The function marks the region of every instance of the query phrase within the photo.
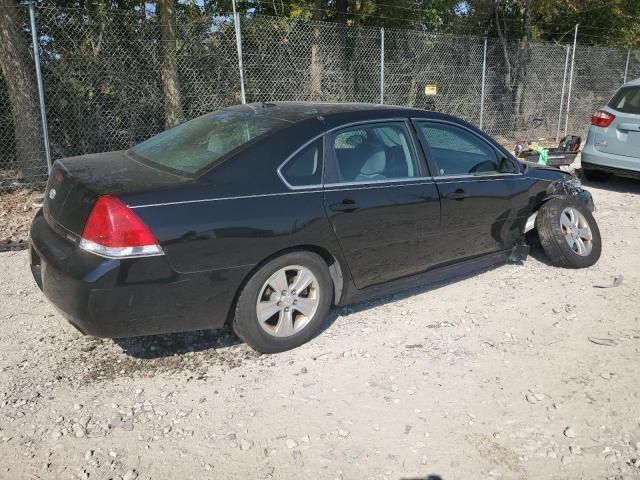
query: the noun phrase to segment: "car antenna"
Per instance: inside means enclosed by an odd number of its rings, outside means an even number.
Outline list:
[[[262,108],[267,109],[265,108],[274,107],[277,105],[274,103],[266,102],[262,101],[264,102],[261,102],[262,106]]]

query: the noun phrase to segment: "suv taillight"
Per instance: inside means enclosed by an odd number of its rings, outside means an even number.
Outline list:
[[[151,231],[133,211],[117,198],[106,195],[98,198],[92,209],[84,227],[80,244],[80,248],[98,255],[110,258],[123,258],[141,256],[163,255],[163,251]]]
[[[597,110],[592,116],[591,121],[592,125],[600,127],[608,127],[616,117],[612,114],[603,110]]]

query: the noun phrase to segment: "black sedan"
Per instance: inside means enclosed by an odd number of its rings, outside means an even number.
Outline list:
[[[105,338],[230,327],[251,346],[262,352],[284,351],[306,342],[316,334],[332,305],[343,305],[414,286],[466,274],[527,255],[526,238],[535,234],[552,262],[563,267],[588,267],[598,260],[601,250],[600,233],[592,215],[593,201],[574,176],[559,170],[520,163],[504,148],[475,127],[454,117],[415,109],[358,104],[266,103],[230,107],[179,125],[128,150],[57,160],[49,178],[43,207],[31,225],[31,269],[36,282],[48,298],[80,332]]]

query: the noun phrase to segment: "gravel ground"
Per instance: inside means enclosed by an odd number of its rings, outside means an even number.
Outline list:
[[[49,305],[30,277],[26,251],[0,253],[0,478],[130,479],[223,478],[413,479],[552,478],[640,479],[640,307],[640,183],[618,179],[591,187],[598,208],[596,215],[603,237],[603,257],[590,269],[575,271],[549,267],[542,252],[536,250],[524,265],[507,265],[439,288],[419,289],[378,301],[335,310],[323,333],[309,344],[288,353],[260,356],[227,333],[203,332],[122,340],[91,339],[78,333]],[[616,276],[623,276],[618,286],[607,288]]]
[[[20,188],[14,190],[0,193],[0,251],[15,250],[24,248],[28,238],[28,230],[30,222],[42,202],[42,192],[36,189]]]

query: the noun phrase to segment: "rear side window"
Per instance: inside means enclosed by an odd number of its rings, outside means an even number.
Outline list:
[[[187,176],[195,176],[223,161],[229,155],[261,137],[290,125],[292,121],[278,117],[276,112],[258,110],[257,112],[249,108],[231,108],[217,111],[184,123],[159,134],[130,149],[128,153],[142,162]]]
[[[492,147],[470,132],[452,125],[436,123],[420,123],[419,127],[429,147],[431,156],[436,165],[438,176],[468,175],[477,175],[498,173],[499,167],[496,153]]]
[[[640,86],[634,86],[632,87],[625,87],[620,89],[615,95],[609,103],[608,106],[613,109],[623,113],[634,114],[640,114]]]
[[[410,135],[404,122],[382,122],[380,123],[370,123],[346,128],[335,133],[332,138],[331,143],[335,160],[335,181],[339,183],[363,183],[410,178],[419,176],[417,160]]]
[[[284,165],[281,169],[281,174],[289,185],[296,187],[319,185],[321,184],[322,166],[322,138],[320,138],[304,148],[288,161]]]

